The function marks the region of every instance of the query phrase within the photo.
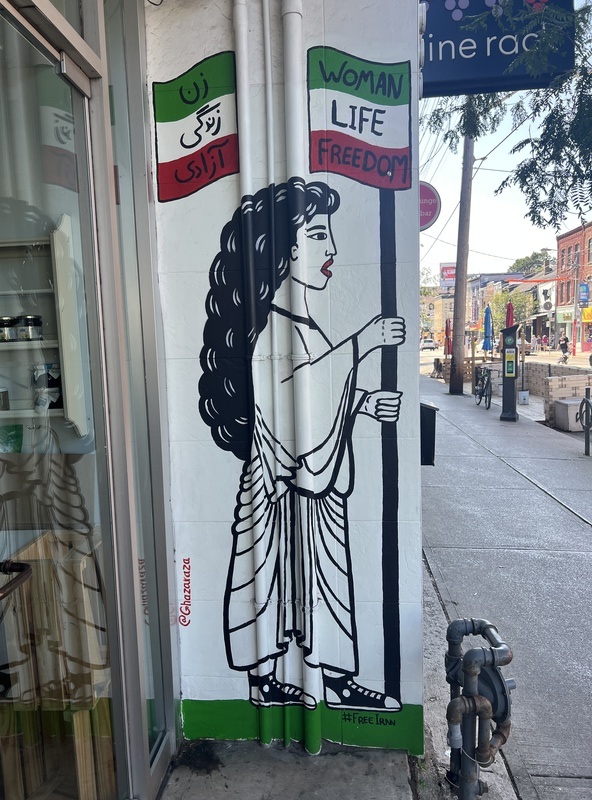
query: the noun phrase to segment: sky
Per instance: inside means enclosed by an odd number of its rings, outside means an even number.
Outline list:
[[[475,142],[475,162],[471,205],[468,274],[506,272],[515,260],[545,248],[556,251],[556,233],[554,229],[543,229],[533,226],[525,216],[527,209],[523,196],[517,188],[506,189],[499,195],[495,195],[495,190],[510,171],[525,155],[510,155],[511,147],[519,140],[527,137],[529,129],[525,126],[513,134],[509,119],[498,131]],[[441,208],[438,220],[420,234],[420,251],[421,267],[428,267],[437,281],[440,263],[455,262],[462,164],[462,139],[457,154],[453,154],[432,135],[420,133],[420,180],[429,182],[438,192],[441,199]],[[574,215],[565,222],[560,232],[570,230],[580,224]]]

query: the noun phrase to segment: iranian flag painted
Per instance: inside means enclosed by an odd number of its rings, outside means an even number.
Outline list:
[[[313,47],[308,52],[308,86],[310,153],[310,171],[340,174],[367,185],[382,189],[403,190],[411,187],[411,163],[410,62],[392,63],[371,62],[329,47]]]
[[[236,84],[234,52],[222,52],[205,59],[180,76],[170,81],[153,83],[153,92],[156,138],[158,199],[163,202],[179,199],[190,195],[223,177],[239,172],[236,102]]]

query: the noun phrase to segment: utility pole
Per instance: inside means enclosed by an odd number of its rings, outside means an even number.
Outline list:
[[[466,314],[466,289],[469,243],[470,214],[472,183],[472,176],[474,160],[474,140],[466,135],[464,139],[458,235],[454,301],[452,353],[449,389],[450,394],[462,395],[463,389],[464,345]]]

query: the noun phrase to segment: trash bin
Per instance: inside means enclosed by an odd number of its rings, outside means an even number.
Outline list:
[[[421,465],[435,465],[435,446],[436,424],[436,414],[439,409],[433,403],[420,402],[420,432],[421,454]]]

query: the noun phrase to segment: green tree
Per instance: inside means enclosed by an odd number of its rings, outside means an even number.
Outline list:
[[[498,193],[510,186],[517,186],[523,194],[527,205],[527,217],[537,226],[558,228],[572,210],[583,220],[592,207],[592,4],[586,0],[572,15],[547,6],[536,16],[519,0],[504,0],[503,13],[499,18],[498,25],[513,28],[543,23],[543,31],[537,48],[517,58],[514,64],[524,63],[533,75],[545,74],[551,50],[564,46],[573,37],[575,53],[575,68],[557,79],[547,88],[513,96],[496,94],[443,98],[433,112],[425,116],[422,123],[428,130],[441,133],[445,141],[454,151],[462,137],[477,139],[487,133],[494,133],[507,114],[511,114],[515,127],[522,127],[529,132],[510,152],[523,158],[498,188]],[[471,24],[476,27],[483,20],[478,17]]]
[[[534,300],[531,292],[511,291],[505,289],[494,294],[490,302],[494,330],[494,334],[497,335],[501,329],[505,327],[507,304],[511,300],[514,310],[514,323],[521,323],[529,320],[533,312]]]
[[[437,284],[436,279],[428,266],[420,266],[420,295],[427,296],[437,292]]]
[[[526,276],[534,275],[543,271],[546,265],[555,266],[556,262],[555,258],[550,256],[548,249],[542,249],[544,250],[533,252],[530,256],[526,256],[518,259],[508,268],[508,273],[521,272]]]

